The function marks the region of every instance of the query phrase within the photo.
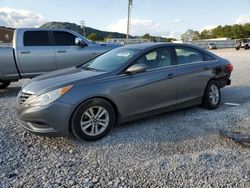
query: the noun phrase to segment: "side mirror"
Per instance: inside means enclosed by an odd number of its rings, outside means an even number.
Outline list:
[[[77,46],[84,47],[85,45],[84,41],[83,40],[79,38],[75,38],[75,45]]]
[[[147,65],[143,64],[135,64],[131,66],[126,70],[127,75],[128,74],[134,74],[144,72],[147,70]]]

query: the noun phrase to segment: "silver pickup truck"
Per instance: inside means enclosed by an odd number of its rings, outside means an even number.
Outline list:
[[[104,43],[95,43],[90,41],[74,31],[57,29],[16,29],[14,33],[13,42],[13,47],[4,47],[0,48],[0,89],[6,88],[12,81],[16,81],[22,78],[32,78],[47,72],[78,65],[84,63],[93,58],[105,52],[117,47],[119,45]]]

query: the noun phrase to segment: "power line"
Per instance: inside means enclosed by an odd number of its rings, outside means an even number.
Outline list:
[[[80,23],[82,30],[83,36],[87,37],[86,36],[85,27],[86,27],[84,19],[83,21],[80,21]]]

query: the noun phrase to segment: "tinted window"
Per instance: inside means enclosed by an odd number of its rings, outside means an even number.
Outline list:
[[[166,48],[168,47],[164,48],[160,48],[149,52],[139,58],[136,62],[137,63],[142,63],[147,65],[148,67],[148,69],[152,69],[162,67],[171,66],[172,64],[172,60],[170,48]]]
[[[61,31],[57,32],[58,31],[54,32],[53,32],[55,40],[55,45],[58,46],[74,46],[75,44],[75,39],[77,37],[72,34],[67,32],[59,32]]]
[[[215,58],[210,55],[206,53],[204,53],[204,57],[205,61],[210,61],[217,60]]]
[[[176,47],[175,49],[177,57],[178,64],[185,64],[197,62],[203,61],[203,57],[202,57],[201,53],[194,49],[185,47]]]
[[[49,43],[48,32],[46,31],[28,31],[24,32],[24,46],[47,46],[51,45]]]

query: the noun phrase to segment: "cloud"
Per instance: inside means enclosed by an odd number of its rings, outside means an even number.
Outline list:
[[[182,22],[182,20],[178,19],[176,19],[174,20],[166,22],[169,24],[178,23]]]
[[[37,27],[45,23],[46,21],[43,17],[42,15],[29,11],[25,10],[8,8],[9,7],[4,7],[6,8],[0,8],[0,25],[3,26],[18,28],[21,27]]]
[[[157,29],[159,29],[160,23],[152,21],[152,20],[134,19],[132,17],[131,22],[131,32],[129,32],[133,35],[139,35],[147,33],[151,33]],[[121,18],[123,19],[119,19],[116,23],[108,25],[108,30],[116,32],[126,33],[127,27],[127,18]]]
[[[131,21],[130,34],[135,36],[138,35],[138,36],[148,33],[152,35],[168,37],[178,37],[179,39],[180,34],[176,32],[170,31],[166,29],[167,26],[165,25],[166,27],[163,27],[163,24],[161,24],[152,20],[148,19],[133,19],[132,17]],[[120,19],[115,23],[109,25],[107,29],[110,31],[117,32],[126,33],[127,31],[127,18],[124,18]],[[182,22],[180,21],[182,20],[177,19],[175,20],[166,22],[169,24]]]
[[[200,30],[200,31],[207,30],[211,30],[217,27],[219,25],[209,25],[207,26],[206,26],[201,29]]]
[[[250,15],[243,15],[239,16],[237,20],[236,19],[236,24],[243,24],[250,23]]]
[[[180,39],[181,37],[181,33],[172,31],[165,31],[167,32],[162,32],[162,35],[159,36],[166,38],[171,38]]]

